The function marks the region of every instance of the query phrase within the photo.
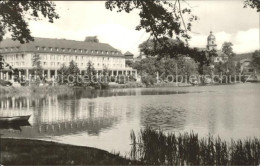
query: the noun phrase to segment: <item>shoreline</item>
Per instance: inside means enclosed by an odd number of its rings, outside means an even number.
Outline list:
[[[5,96],[28,95],[37,94],[35,95],[42,94],[64,94],[73,93],[73,91],[77,89],[88,90],[95,90],[94,88],[90,87],[72,87],[65,85],[57,85],[55,86],[27,86],[15,87],[11,86],[7,87],[3,86],[0,86],[0,95]],[[128,82],[130,83],[122,84],[110,84],[108,88],[103,90],[112,89],[120,89],[141,88],[155,88],[176,87],[191,87],[212,86],[218,86],[244,84],[246,83],[226,84],[211,84],[199,85],[195,85],[184,83],[179,83],[178,85],[175,83],[155,83],[154,85],[146,86],[144,84],[136,82]]]
[[[6,138],[1,138],[0,146],[1,150],[1,159],[0,163],[4,165],[65,165],[118,165],[138,165],[143,164],[139,161],[134,161],[121,156],[118,154],[113,154],[103,150],[95,148],[82,146],[78,146],[66,144],[59,143],[51,141],[38,140],[28,139]]]

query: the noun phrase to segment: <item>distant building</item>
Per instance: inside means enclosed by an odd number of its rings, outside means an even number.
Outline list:
[[[254,67],[252,65],[252,59],[247,58],[249,59],[244,59],[240,60],[240,70],[242,74],[247,74],[252,75],[250,74],[255,74],[255,72],[256,72]]]
[[[44,75],[49,79],[57,75],[57,71],[62,65],[68,66],[71,60],[76,62],[81,72],[86,70],[87,64],[90,60],[93,64],[95,69],[100,72],[106,67],[109,71],[109,75],[130,74],[135,74],[137,70],[125,66],[125,62],[126,58],[122,53],[108,44],[104,43],[98,43],[61,39],[39,38],[35,38],[33,42],[22,44],[20,42],[11,40],[12,39],[6,39],[0,42],[0,53],[3,57],[5,61],[13,67],[19,69],[23,71],[21,74],[26,76],[27,79],[30,74],[32,74],[33,63],[33,59],[34,55],[39,55],[41,65],[44,70]],[[2,72],[0,72],[1,79],[6,78],[10,78],[11,73],[7,72],[4,73],[7,76],[3,76]]]
[[[214,36],[212,31],[211,30],[210,34],[207,39],[207,43],[206,50],[210,51],[212,50],[216,50],[216,52],[218,56],[216,58],[215,56],[213,62],[215,63],[222,62],[226,62],[228,60],[228,56],[220,50],[217,50],[216,37]]]
[[[127,51],[124,55],[125,56],[125,60],[129,60],[134,61],[134,54],[130,53],[132,52]]]

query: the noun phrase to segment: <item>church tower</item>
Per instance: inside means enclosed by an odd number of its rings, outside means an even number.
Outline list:
[[[210,34],[207,39],[207,49],[210,50],[216,49],[215,50],[217,49],[216,40],[215,36],[213,34],[211,30]]]

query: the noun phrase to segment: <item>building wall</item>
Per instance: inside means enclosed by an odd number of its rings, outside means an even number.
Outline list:
[[[41,53],[40,53],[36,53],[40,56],[41,66],[45,69],[58,69],[63,65],[68,66],[70,61],[75,61],[80,69],[84,70],[87,66],[87,64],[90,60],[93,63],[95,68],[101,70],[105,68],[105,67],[109,69],[125,69],[125,57],[118,57],[120,56],[114,57],[103,56],[83,55],[59,54]],[[6,54],[2,54],[5,61],[13,67],[15,68],[22,69],[32,68],[33,66],[32,60],[35,53],[4,53]]]

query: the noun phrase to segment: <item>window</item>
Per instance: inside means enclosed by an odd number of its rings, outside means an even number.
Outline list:
[[[42,47],[43,50],[46,51],[46,47]]]
[[[83,51],[81,48],[80,50],[81,54]]]
[[[71,49],[69,47],[68,51],[71,52]]]
[[[98,50],[96,50],[97,55],[98,54]]]
[[[88,50],[85,50],[86,53],[88,53]]]
[[[13,51],[13,50],[12,46],[10,50]]]
[[[21,58],[24,59],[24,54],[21,54]]]
[[[74,52],[77,52],[77,49],[74,49]]]
[[[56,51],[59,51],[59,48],[56,48]]]
[[[94,53],[93,49],[92,51],[91,49],[91,53]]]
[[[62,51],[65,52],[65,49],[63,47]]]
[[[2,52],[2,49],[0,49],[0,52]]]
[[[36,47],[38,51],[39,49],[40,51],[40,47]]]
[[[50,49],[49,47],[50,51],[53,51],[53,48],[50,47]]]

